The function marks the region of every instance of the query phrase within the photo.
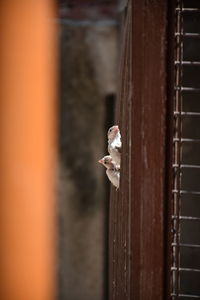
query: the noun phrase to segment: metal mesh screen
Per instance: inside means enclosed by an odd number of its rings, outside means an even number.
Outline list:
[[[171,299],[200,299],[200,1],[188,0],[180,0],[176,2],[175,15],[176,20],[175,39],[176,43],[175,56],[175,87],[174,110],[174,125],[173,168],[173,194],[172,217],[172,255],[171,278]]]

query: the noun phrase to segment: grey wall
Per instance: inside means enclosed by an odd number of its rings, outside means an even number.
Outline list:
[[[106,142],[105,130],[107,130],[105,121],[109,118],[107,108],[108,95],[116,93],[117,55],[117,29],[115,25],[79,25],[70,22],[60,26],[60,131],[60,140],[59,185],[59,226],[60,230],[59,251],[60,260],[59,265],[59,300],[105,300],[106,274],[106,255],[107,233],[106,222],[108,203],[108,196],[104,169],[96,162],[104,155]],[[114,111],[110,110],[110,118],[112,119]]]

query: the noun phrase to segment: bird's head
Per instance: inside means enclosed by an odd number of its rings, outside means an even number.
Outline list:
[[[101,158],[98,162],[103,165],[108,169],[112,168],[113,166],[113,164],[112,157],[108,155],[106,157],[105,155],[102,159]]]
[[[119,132],[119,129],[118,125],[113,125],[115,126],[110,127],[107,134],[109,140],[110,140],[114,139]]]

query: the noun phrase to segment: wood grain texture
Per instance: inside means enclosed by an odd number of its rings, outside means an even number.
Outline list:
[[[149,299],[163,299],[163,280],[164,276],[163,263],[164,259],[163,255],[164,251],[164,201],[165,197],[164,192],[165,187],[164,183],[165,175],[165,118],[166,96],[166,69],[165,71],[166,49],[165,43],[166,35],[166,1],[133,1],[133,99],[132,122],[132,136],[133,146],[131,150],[132,160],[132,176],[131,180],[132,186],[132,206],[131,213],[132,217],[131,228],[131,250],[133,257],[131,264],[132,274],[131,283],[131,293],[132,299],[142,300]]]
[[[167,1],[161,1],[133,0],[129,2],[124,22],[124,29],[121,56],[120,81],[117,114],[117,119],[122,132],[123,147],[122,152],[121,185],[119,192],[113,191],[111,199],[110,212],[110,288],[109,293],[110,299],[153,300],[161,300],[164,296],[164,248],[165,196],[166,132],[166,80],[166,53]]]
[[[116,113],[117,124],[119,124],[123,138],[122,160],[121,173],[126,175],[121,177],[120,189],[116,192],[113,188],[110,205],[110,245],[109,249],[110,253],[109,276],[110,280],[109,285],[109,299],[129,299],[130,295],[130,253],[130,214],[131,210],[130,181],[130,171],[129,169],[131,156],[129,152],[130,150],[130,137],[131,129],[130,131],[132,89],[131,74],[132,70],[131,65],[131,48],[132,50],[131,39],[132,34],[131,27],[131,2],[129,2],[127,13],[122,22],[124,23],[121,39],[122,44],[121,53],[120,74],[118,98]]]
[[[173,241],[173,231],[172,233],[171,228],[173,205],[173,195],[172,195],[174,175],[171,167],[173,163],[173,147],[174,125],[174,120],[173,116],[174,106],[174,90],[175,70],[174,65],[175,57],[176,41],[174,37],[176,16],[175,11],[176,1],[172,0],[168,0],[168,8],[167,17],[170,22],[168,22],[167,31],[167,95],[166,118],[166,124],[167,128],[166,133],[166,166],[165,189],[165,194],[167,199],[165,202],[165,221],[164,225],[165,235],[164,253],[165,257],[164,265],[165,273],[164,298],[169,300],[171,298],[170,296],[172,280],[171,271],[172,259],[173,261],[171,244]]]

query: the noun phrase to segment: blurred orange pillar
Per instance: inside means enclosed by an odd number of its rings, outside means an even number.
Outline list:
[[[55,26],[53,1],[47,0],[2,0],[0,4],[0,144],[0,274],[0,300],[46,300],[55,299],[55,249],[54,206],[55,148],[55,61]]]

